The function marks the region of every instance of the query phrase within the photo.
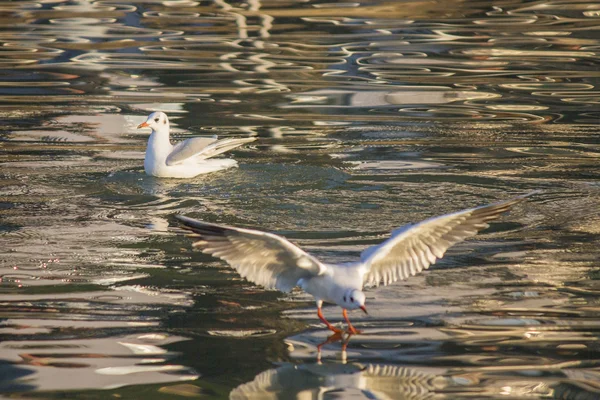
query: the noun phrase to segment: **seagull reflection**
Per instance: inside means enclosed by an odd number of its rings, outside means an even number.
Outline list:
[[[347,359],[347,346],[351,338],[352,334],[350,333],[346,335],[342,332],[337,332],[328,337],[325,341],[316,346],[317,348],[317,362],[321,365],[321,350],[323,346],[340,341],[342,345],[341,350],[342,362],[345,363]]]
[[[234,400],[249,399],[320,399],[330,395],[339,398],[366,399],[431,399],[440,397],[439,392],[451,385],[450,379],[440,375],[441,369],[436,371],[381,364],[359,364],[327,363],[323,364],[304,364],[300,365],[286,364],[275,369],[270,369],[259,374],[250,382],[240,385],[230,393],[230,399]]]

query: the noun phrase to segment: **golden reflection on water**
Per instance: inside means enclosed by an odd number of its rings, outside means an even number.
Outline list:
[[[0,129],[0,338],[1,342],[0,392],[12,397],[36,391],[51,399],[85,390],[89,398],[139,397],[142,389],[149,397],[266,398],[350,397],[357,398],[599,398],[597,351],[599,193],[598,145],[598,4],[582,1],[411,2],[230,1],[146,0],[142,1],[30,0],[0,3],[0,111],[4,123]],[[400,225],[536,189],[544,192],[476,239],[454,248],[436,269],[403,283],[368,293],[372,316],[355,318],[365,334],[350,338],[347,344],[327,342],[307,297],[266,292],[241,280],[221,263],[190,251],[188,242],[174,232],[172,214],[181,213],[212,221],[263,228],[281,233],[328,261],[347,261]],[[146,136],[133,128],[154,109],[169,113],[176,140],[198,135],[234,136],[251,133],[261,138],[254,147],[235,152],[241,168],[187,181],[160,180],[145,176],[141,167]],[[325,309],[334,322],[340,316]]]

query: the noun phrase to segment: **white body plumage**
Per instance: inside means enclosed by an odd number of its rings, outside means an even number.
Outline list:
[[[354,291],[361,291],[363,284],[363,272],[356,263],[339,265],[331,264],[325,264],[326,268],[324,274],[308,278],[301,278],[298,282],[298,286],[306,292],[310,294],[318,301],[336,304],[341,307],[352,310],[358,308],[365,303],[356,302],[355,296],[350,294]]]

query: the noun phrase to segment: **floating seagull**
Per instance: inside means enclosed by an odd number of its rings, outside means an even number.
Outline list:
[[[362,252],[360,261],[337,265],[323,263],[282,237],[271,233],[203,222],[180,215],[175,216],[184,224],[184,228],[193,232],[192,236],[200,239],[192,245],[203,252],[225,260],[243,277],[256,284],[286,292],[298,286],[316,298],[318,318],[333,332],[342,333],[325,319],[321,310],[323,302],[334,303],[343,308],[343,316],[348,325],[348,333],[353,334],[359,333],[349,321],[347,310],[360,309],[366,313],[364,287],[386,285],[405,279],[422,271],[443,257],[448,248],[474,235],[479,231],[488,227],[490,222],[533,193],[509,200],[428,219],[417,224],[410,224],[393,231],[389,239]]]
[[[217,171],[237,166],[237,162],[232,159],[208,159],[244,144],[257,140],[254,138],[245,138],[217,140],[217,138],[196,137],[185,140],[173,146],[170,142],[170,125],[166,114],[162,112],[154,112],[148,116],[147,120],[136,128],[148,127],[152,129],[145,156],[144,167],[146,174],[158,177],[179,178],[190,178],[198,175]]]

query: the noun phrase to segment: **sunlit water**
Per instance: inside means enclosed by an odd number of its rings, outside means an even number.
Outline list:
[[[7,397],[63,398],[80,393],[88,398],[295,398],[525,398],[600,399],[600,323],[598,249],[600,230],[600,67],[600,5],[588,1],[402,2],[244,1],[24,1],[0,1],[0,116],[0,391]],[[172,230],[174,213],[210,221],[261,228],[285,235],[325,261],[348,261],[402,224],[535,190],[543,191],[475,239],[456,247],[431,270],[405,282],[368,292],[370,316],[352,315],[362,333],[345,342],[324,343],[328,337],[308,296],[265,291],[240,279],[224,263],[192,251],[190,241]],[[176,139],[197,135],[258,136],[258,142],[233,152],[240,168],[189,180],[164,180],[144,176],[142,162],[148,132],[134,129],[154,109],[169,113]],[[341,321],[339,307],[324,310],[331,321]]]

